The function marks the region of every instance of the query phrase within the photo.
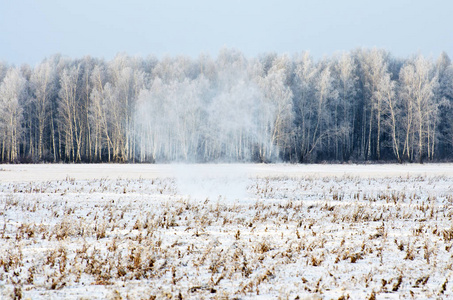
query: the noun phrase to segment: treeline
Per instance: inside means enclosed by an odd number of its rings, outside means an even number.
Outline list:
[[[376,49],[360,49],[317,60],[305,52],[293,56],[270,54],[248,59],[238,50],[222,49],[215,59],[203,54],[196,59],[181,56],[158,59],[118,55],[110,61],[95,58],[69,59],[56,54],[35,66],[24,65],[17,67],[0,62],[0,162],[94,162],[245,161],[262,162],[285,161],[293,162],[394,161],[400,162],[449,160],[453,158],[453,66],[445,52],[436,59],[428,59],[420,55],[402,59],[393,57],[388,51]]]

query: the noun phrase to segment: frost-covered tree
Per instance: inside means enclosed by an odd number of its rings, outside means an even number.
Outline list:
[[[340,132],[336,125],[335,106],[338,110],[338,92],[335,87],[334,77],[332,76],[331,65],[327,60],[317,64],[314,64],[310,56],[306,53],[296,60],[294,75],[295,74],[294,82],[295,98],[294,103],[296,110],[296,145],[298,159],[302,161],[315,159],[318,154],[325,153],[328,146],[323,144],[336,139]]]
[[[90,142],[91,140],[92,158],[93,161],[102,161],[104,150],[107,152],[107,160],[110,161],[111,157],[110,153],[111,145],[107,123],[106,115],[107,111],[106,103],[105,99],[109,96],[106,95],[105,86],[107,83],[107,72],[104,64],[99,64],[94,67],[91,74],[90,81],[92,87],[90,95],[90,104],[88,108],[88,119],[90,126],[91,135]]]
[[[63,69],[60,79],[60,85],[58,110],[59,116],[59,132],[60,149],[63,149],[63,155],[64,159],[72,162],[81,161],[81,150],[83,134],[84,134],[80,116],[83,111],[81,108],[79,87],[80,64],[75,65],[69,65]]]
[[[294,97],[295,127],[296,134],[295,151],[299,161],[305,161],[315,148],[311,142],[312,140],[312,131],[315,114],[313,107],[315,96],[315,81],[319,74],[319,71],[308,52],[304,52],[295,58],[294,75],[294,87],[293,85]]]
[[[269,145],[261,155],[263,160],[273,160],[281,157],[281,155],[285,156],[290,151],[293,132],[294,113],[293,106],[293,94],[288,83],[292,72],[292,66],[289,57],[285,55],[277,57],[273,60],[270,68],[264,76],[259,79],[259,84],[263,94],[264,100],[263,108],[271,111],[272,122],[269,127]]]
[[[50,145],[49,125],[51,125],[49,121],[51,114],[51,100],[55,97],[57,85],[56,78],[56,67],[51,60],[47,60],[36,66],[31,77],[30,82],[31,88],[33,93],[32,104],[34,111],[34,116],[36,121],[37,133],[36,139],[37,155],[38,160],[42,160],[44,154],[49,147],[45,144],[45,137],[47,134],[47,145]]]
[[[400,72],[401,84],[402,89],[401,94],[405,104],[405,127],[406,135],[403,152],[411,161],[417,154],[420,163],[425,155],[432,160],[434,150],[434,146],[436,138],[435,133],[437,122],[438,104],[434,96],[434,90],[436,89],[437,79],[434,72],[432,63],[420,55],[407,62]]]
[[[354,149],[354,128],[356,125],[356,108],[355,103],[357,90],[356,89],[357,77],[355,71],[357,66],[353,58],[350,53],[344,53],[334,61],[334,72],[333,76],[337,84],[338,97],[334,107],[335,130],[337,134],[335,144],[335,160],[348,160]]]
[[[383,104],[382,111],[384,116],[383,121],[383,125],[386,132],[388,132],[391,137],[391,147],[396,158],[399,163],[403,162],[402,161],[401,152],[401,128],[400,124],[401,110],[401,102],[397,96],[396,91],[396,81],[391,80],[389,72],[381,79],[374,95],[379,102]]]
[[[441,108],[439,111],[438,120],[438,137],[439,153],[443,156],[447,156],[453,152],[453,122],[452,124],[453,116],[453,66],[450,59],[444,51],[439,57],[436,62],[435,69],[436,67],[436,75],[438,82],[437,88],[435,91],[435,96]]]
[[[364,132],[367,125],[366,133],[368,134],[363,138],[367,140],[367,144],[363,150],[366,150],[365,158],[369,160],[373,156],[380,160],[381,146],[381,139],[382,131],[381,127],[383,107],[381,98],[376,96],[382,93],[378,90],[381,85],[380,81],[385,77],[388,72],[388,55],[387,51],[376,49],[361,51],[360,54],[361,78],[363,86],[363,99],[364,103],[363,120]]]
[[[141,62],[137,59],[131,58],[125,55],[118,55],[109,65],[109,69],[113,91],[111,97],[108,98],[111,102],[109,106],[110,111],[109,114],[112,127],[111,135],[113,158],[116,161],[133,161],[135,158],[135,151],[136,145],[134,129],[134,121],[133,114],[135,111],[136,100],[141,90],[145,84],[145,75],[141,67]]]
[[[27,82],[20,72],[17,68],[10,68],[7,72],[0,86],[0,128],[2,148],[2,160],[13,162],[19,160],[19,146],[21,141],[21,137],[23,129],[22,125],[23,115],[23,103],[27,96],[26,93],[26,88]]]

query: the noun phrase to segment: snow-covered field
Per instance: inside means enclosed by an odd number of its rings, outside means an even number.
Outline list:
[[[1,165],[0,170],[0,290],[2,298],[61,299],[143,299],[182,298],[247,299],[251,298],[292,299],[348,299],[453,298],[453,164],[399,165],[124,165],[103,165]]]

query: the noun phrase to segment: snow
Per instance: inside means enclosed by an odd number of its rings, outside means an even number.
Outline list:
[[[453,221],[453,164],[399,165],[296,165],[278,164],[134,165],[126,164],[76,165],[2,165],[0,172],[0,293],[6,300],[20,294],[25,299],[106,299],[132,299],[178,297],[195,299],[206,298],[337,298],[365,299],[375,294],[377,299],[453,297]]]
[[[122,178],[127,179],[147,179],[177,176],[186,170],[194,175],[198,172],[204,174],[246,174],[253,177],[260,176],[278,176],[282,175],[294,177],[313,176],[320,177],[341,176],[379,177],[402,176],[408,175],[413,176],[453,176],[453,164],[361,164],[357,165],[353,164],[248,164],[128,164],[36,164],[29,165],[13,164],[5,164],[0,167],[0,182],[64,180],[68,177],[79,180],[108,179]]]

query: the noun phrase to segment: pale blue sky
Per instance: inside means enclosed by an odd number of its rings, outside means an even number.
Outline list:
[[[196,57],[201,53],[210,53],[214,58],[222,47],[237,48],[250,57],[266,52],[288,53],[293,54],[307,49],[315,58],[360,47],[377,47],[389,50],[396,56],[407,57],[419,53],[436,58],[443,50],[452,58],[453,50],[453,0],[322,0],[300,1],[278,0],[274,1],[258,0],[243,1],[235,0],[168,0],[156,1],[134,0],[0,0],[0,60],[15,64],[28,63],[34,65],[50,55],[58,53],[74,58],[90,55],[96,57],[110,59],[120,52],[146,57],[151,54],[158,57],[181,54]]]

